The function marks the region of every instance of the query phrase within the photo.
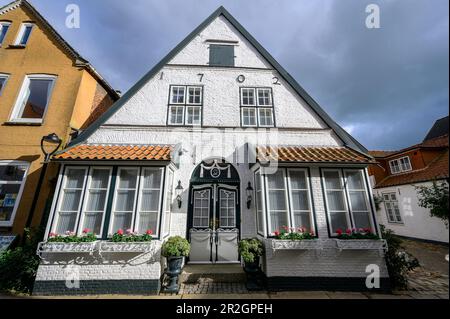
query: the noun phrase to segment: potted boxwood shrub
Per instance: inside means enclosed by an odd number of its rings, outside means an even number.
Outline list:
[[[259,263],[260,257],[263,253],[263,244],[259,239],[255,238],[250,238],[248,239],[242,239],[239,243],[239,252],[244,262],[244,269],[248,272],[256,272],[259,268]]]
[[[188,256],[190,251],[190,244],[186,239],[179,236],[173,236],[168,239],[162,246],[162,254],[167,260],[167,268],[165,272],[168,276],[170,281],[169,285],[165,286],[163,290],[166,292],[178,292],[178,275],[181,273],[182,265],[184,257]]]

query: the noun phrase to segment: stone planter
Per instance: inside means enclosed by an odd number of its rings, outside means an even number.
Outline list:
[[[273,252],[274,251],[279,250],[315,250],[322,249],[322,244],[320,240],[316,239],[293,240],[281,240],[273,239],[271,243]]]
[[[165,258],[167,258],[167,268],[165,272],[165,273],[168,277],[169,283],[168,285],[163,287],[163,291],[169,293],[176,293],[179,291],[178,276],[181,274],[184,257],[182,256],[170,256]]]

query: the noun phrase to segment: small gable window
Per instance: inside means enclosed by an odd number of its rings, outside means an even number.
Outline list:
[[[408,156],[406,156],[401,158],[393,160],[389,162],[390,169],[392,174],[395,174],[403,172],[412,170],[411,164]]]
[[[209,47],[209,65],[212,66],[234,66],[234,46],[230,45],[223,45],[211,44]]]
[[[203,98],[203,91],[201,86],[182,86],[179,85],[170,87],[169,107],[168,116],[168,125],[201,125],[201,121]]]
[[[32,23],[23,23],[20,29],[15,42],[15,45],[20,46],[24,46],[26,45],[28,41],[32,30],[34,26]]]
[[[2,44],[6,36],[8,30],[11,24],[10,22],[0,22],[0,45]]]

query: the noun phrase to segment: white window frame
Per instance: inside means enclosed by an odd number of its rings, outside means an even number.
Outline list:
[[[15,103],[12,113],[10,117],[10,122],[27,123],[42,123],[45,117],[51,102],[52,95],[56,80],[57,76],[53,75],[43,74],[30,74],[26,75],[21,88],[18,96]],[[23,109],[25,105],[25,99],[28,99],[27,91],[32,80],[52,80],[51,84],[48,90],[47,102],[42,118],[21,118],[21,114],[23,113]]]
[[[96,212],[94,213],[102,213],[102,219],[101,224],[100,231],[98,235],[96,235],[97,238],[101,238],[103,234],[104,226],[106,217],[106,213],[108,204],[108,200],[111,189],[111,183],[113,167],[109,166],[89,166],[88,179],[86,185],[83,189],[84,194],[82,198],[83,203],[83,207],[79,213],[80,217],[77,234],[81,235],[84,229],[82,228],[84,222],[86,211],[89,195],[89,191],[91,187],[92,179],[92,175],[94,170],[108,170],[109,174],[106,191],[106,195],[105,199],[104,210]]]
[[[262,175],[261,170],[257,170],[254,174],[255,196],[256,219],[256,227],[257,233],[265,237],[266,233],[267,226],[266,222],[267,216],[266,217],[265,196],[265,178],[263,174]],[[263,228],[260,233],[259,224],[259,217],[258,212],[261,212],[262,222],[262,226]],[[258,207],[258,192],[260,192],[261,199],[261,203],[262,207]],[[256,184],[257,179],[259,179],[259,182],[261,189],[258,191]]]
[[[113,230],[114,220],[115,215],[117,212],[116,209],[117,206],[118,190],[132,190],[130,187],[126,189],[122,188],[119,189],[120,181],[120,172],[123,170],[137,170],[136,185],[133,203],[133,207],[131,211],[131,219],[130,227],[133,231],[135,218],[136,217],[137,205],[137,198],[140,191],[139,187],[141,171],[141,167],[125,166],[121,166],[123,167],[118,167],[117,172],[115,185],[114,189],[112,206],[110,215],[108,231],[108,237],[110,237],[114,234]],[[119,211],[118,213],[130,213],[129,211]],[[124,228],[123,231],[127,231]]]
[[[186,103],[187,92],[187,88],[186,86],[178,85],[173,85],[175,86],[170,86],[170,99],[169,104],[172,105],[185,105]],[[183,88],[184,91],[183,100],[180,104],[180,102],[174,102],[173,100],[174,94],[174,90],[175,88],[179,90],[181,88]]]
[[[162,221],[161,226],[163,231],[161,233],[161,238],[167,237],[170,233],[170,226],[172,211],[173,192],[175,176],[174,172],[171,168],[167,168],[165,178],[165,183],[167,187],[164,190],[163,188],[164,194],[163,202],[164,206],[162,213]],[[165,228],[167,224],[167,229]]]
[[[411,171],[412,169],[411,161],[410,160],[409,156],[405,156],[392,160],[389,161],[390,172],[393,174],[398,174],[404,172]],[[406,158],[409,166],[409,168],[404,169],[403,167],[402,160],[405,160]],[[393,163],[397,163],[398,171],[395,171],[394,173],[393,167],[394,167]]]
[[[332,222],[331,213],[344,213],[347,224],[347,228],[351,228],[352,222],[351,224],[350,215],[349,205],[348,203],[346,191],[345,182],[343,178],[341,169],[322,169],[322,179],[323,191],[326,208],[327,216],[330,228],[329,229],[331,235],[337,235],[337,233],[333,231],[333,226]],[[331,211],[328,201],[327,191],[342,191],[343,201],[345,206],[345,210],[335,210]],[[339,181],[341,189],[327,189],[326,184],[325,172],[338,172],[339,176]]]
[[[288,225],[284,226],[291,227],[289,200],[288,190],[287,185],[286,171],[287,170],[283,169],[282,170],[284,189],[275,189],[269,188],[268,176],[271,176],[269,175],[265,174],[266,189],[265,196],[266,194],[267,208],[267,216],[266,216],[268,228],[268,234],[270,235],[274,235],[274,232],[271,231],[272,227],[271,222],[271,218],[270,214],[272,211],[270,208],[270,200],[269,191],[273,190],[278,191],[283,190],[284,192],[286,212],[286,216],[288,220]],[[275,212],[282,212],[282,210],[272,210]],[[282,226],[284,225],[279,225]]]
[[[35,26],[35,24],[30,22],[23,22],[20,27],[14,43],[15,46],[25,46],[27,45],[32,33]],[[22,39],[24,35],[26,28],[28,27],[31,26],[31,30],[28,38],[26,43],[25,44],[21,44]]]
[[[195,106],[201,106],[203,103],[203,87],[199,86],[187,86],[186,89],[186,96],[185,103],[186,105]],[[189,89],[199,90],[200,92],[200,96],[199,94],[200,99],[199,103],[190,103],[189,100],[190,96]],[[194,93],[194,101],[196,95]]]
[[[184,119],[185,125],[192,126],[200,126],[202,121],[202,110],[201,105],[187,105],[185,108],[185,114],[186,112]],[[188,116],[189,109],[198,110],[199,114],[199,118],[198,123],[189,123],[188,120],[189,117]]]
[[[242,86],[240,93],[241,97],[241,106],[244,107],[256,107],[257,105],[256,96],[256,92],[255,88],[243,87]],[[244,91],[253,92],[253,104],[245,104],[244,101]],[[249,97],[248,99],[250,99]]]
[[[158,207],[156,213],[157,214],[155,234],[160,234],[160,226],[162,211],[163,199],[164,183],[164,167],[153,167],[147,166],[145,167],[141,167],[137,187],[136,193],[138,193],[137,205],[134,212],[134,220],[132,224],[132,230],[137,232],[138,230],[141,208],[143,193],[146,190],[159,190]],[[147,170],[160,171],[160,182],[159,189],[155,188],[143,188],[144,171]],[[143,211],[146,213],[153,213],[150,211]]]
[[[272,90],[269,88],[258,88],[256,89],[257,105],[260,107],[271,107],[273,106],[272,95]],[[269,104],[260,104],[259,97],[259,92],[262,91],[268,91],[269,95]]]
[[[16,198],[12,213],[8,221],[0,221],[0,226],[3,227],[10,227],[13,225],[17,211],[17,210],[19,206],[23,191],[25,186],[28,173],[30,167],[30,163],[22,161],[6,160],[0,160],[0,166],[26,166],[26,167],[23,178],[21,182],[15,181],[4,181],[0,180],[0,184],[21,184],[19,191]]]
[[[192,227],[197,228],[207,228],[210,226],[211,220],[211,194],[213,194],[214,193],[212,188],[210,187],[206,187],[208,188],[198,189],[194,189],[192,195],[192,199],[194,204],[193,208],[192,223]],[[204,219],[203,215],[200,217],[195,217],[195,196],[196,192],[201,192],[203,191],[208,192],[207,201],[208,205],[207,206],[208,210],[208,214],[207,216],[208,220],[207,222],[207,226],[199,225],[195,225],[195,220],[196,218],[202,220]],[[201,208],[204,209],[203,205]]]
[[[292,193],[293,190],[296,191],[296,190],[307,191],[307,195],[309,210],[296,210],[296,212],[308,212],[309,216],[311,228],[314,232],[316,234],[315,222],[314,215],[312,197],[312,193],[310,187],[310,183],[309,172],[307,168],[287,168],[287,173],[289,201],[289,207],[291,218],[291,223],[292,223],[291,227],[296,227],[295,222],[295,215],[292,198],[293,198]],[[303,172],[305,177],[306,189],[293,189],[292,185],[291,180],[291,172]]]
[[[257,127],[258,125],[258,115],[257,108],[255,107],[248,107],[244,106],[246,107],[241,107],[241,110],[242,126],[247,127]],[[246,110],[253,110],[255,114],[254,115],[255,124],[245,124],[244,121],[244,111]]]
[[[218,216],[219,222],[219,228],[234,228],[236,227],[237,215],[236,217],[237,212],[236,208],[237,202],[237,195],[236,190],[232,190],[225,188],[219,188],[217,193],[219,202]],[[234,203],[231,207],[227,206],[227,211],[226,216],[223,216],[221,210],[220,212],[220,208],[222,208],[220,201],[221,199],[222,201],[221,195],[220,197],[222,191],[227,192],[229,192],[233,194],[233,203]],[[228,208],[233,208],[234,210],[234,216],[230,217],[230,215],[228,215]],[[221,219],[226,219],[227,225],[227,226],[222,225]],[[229,219],[230,219],[233,218],[233,224],[229,226]],[[227,203],[228,205],[229,200],[227,198]]]
[[[258,107],[257,110],[257,114],[259,127],[273,127],[274,125],[274,119],[273,112],[273,108],[269,107]],[[261,110],[264,111],[270,110],[271,116],[271,124],[261,124]]]
[[[400,207],[398,203],[398,199],[396,191],[391,191],[389,192],[383,192],[382,195],[383,200],[387,219],[388,223],[399,224],[403,225],[404,224],[403,217],[401,213]],[[389,216],[387,204],[388,202],[391,207],[392,212],[395,220],[392,220]],[[399,212],[399,216],[397,216],[394,209],[394,203],[396,204]],[[396,200],[392,200],[392,195],[394,195]],[[385,199],[385,196],[388,196],[388,200]],[[398,218],[399,217],[399,220],[397,220]]]
[[[184,105],[170,105],[169,108],[169,125],[181,126],[184,125],[185,119],[185,109]],[[172,108],[173,108],[177,109],[176,114],[178,114],[178,110],[181,109],[182,119],[183,120],[179,123],[180,122],[172,122]]]
[[[1,43],[0,41],[0,47],[1,47],[6,38],[7,35],[9,30],[10,30],[11,24],[11,22],[7,21],[0,21],[0,34],[1,34],[3,27],[7,26],[8,28],[7,32],[6,32],[4,37],[2,41]]]
[[[54,216],[54,220],[52,224],[51,230],[50,232],[56,233],[57,228],[60,216],[61,207],[64,196],[64,192],[65,186],[67,182],[67,170],[84,170],[84,175],[83,184],[81,190],[80,198],[80,202],[78,203],[77,214],[75,222],[75,227],[74,231],[77,232],[80,217],[80,213],[82,204],[85,194],[86,186],[86,182],[88,175],[89,170],[89,166],[65,166],[63,177],[59,191],[58,201],[56,207]],[[63,235],[65,234],[60,234]]]
[[[6,86],[9,78],[9,74],[1,73],[0,74],[0,79],[4,79],[4,82],[2,87],[0,87],[0,96],[2,96],[2,93]]]
[[[374,222],[372,215],[372,210],[368,191],[363,170],[355,169],[344,169],[344,179],[346,196],[346,200],[348,200],[348,206],[351,217],[354,223],[355,221],[354,212],[358,213],[362,213],[367,212],[369,219],[370,228],[373,230],[376,230]],[[353,209],[350,195],[350,190],[348,186],[348,181],[347,172],[359,172],[361,178],[363,182],[363,189],[352,189],[351,191],[360,192],[364,192],[364,198],[367,210],[366,211],[360,210],[355,210]]]

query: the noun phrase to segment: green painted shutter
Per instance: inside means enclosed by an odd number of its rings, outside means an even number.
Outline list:
[[[234,66],[234,46],[228,45],[210,45],[209,50],[210,50],[209,65],[214,66]]]

